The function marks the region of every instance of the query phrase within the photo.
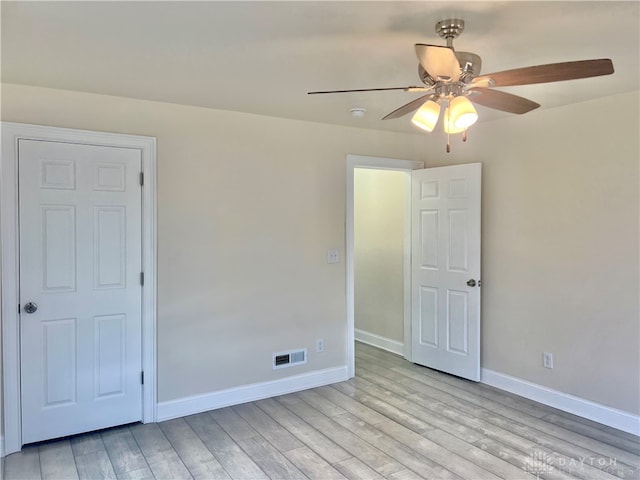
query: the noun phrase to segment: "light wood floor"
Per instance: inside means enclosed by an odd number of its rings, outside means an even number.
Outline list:
[[[635,479],[640,477],[640,438],[556,410],[484,385],[466,381],[411,364],[394,355],[359,343],[356,349],[356,378],[342,383],[155,424],[136,424],[25,447],[21,452],[5,457],[5,479],[171,479],[175,478],[220,479],[412,479],[524,479],[528,478]]]

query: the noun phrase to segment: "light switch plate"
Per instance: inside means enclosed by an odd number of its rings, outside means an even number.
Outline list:
[[[332,249],[327,251],[327,263],[330,264],[335,264],[340,262],[339,250]]]

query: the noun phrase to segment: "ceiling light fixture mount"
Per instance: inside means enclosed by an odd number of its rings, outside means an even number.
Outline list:
[[[453,39],[457,38],[464,30],[465,24],[464,20],[460,19],[446,19],[436,23],[436,27],[435,29],[439,36],[447,41],[447,46],[451,48]]]

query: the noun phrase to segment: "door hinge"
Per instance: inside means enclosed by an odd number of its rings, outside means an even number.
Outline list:
[[[144,173],[142,172],[140,172],[139,177],[139,181],[141,186],[145,185],[144,184]]]
[[[141,272],[140,275],[140,283],[143,287],[144,283],[144,272]]]
[[[144,385],[144,371],[141,371],[141,384]]]

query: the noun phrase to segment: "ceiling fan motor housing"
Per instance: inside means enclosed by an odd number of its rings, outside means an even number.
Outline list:
[[[473,53],[457,51],[455,53],[461,68],[460,82],[469,83],[474,78],[480,74],[482,65],[481,58],[477,55]]]
[[[435,96],[439,99],[445,100],[446,99],[450,100],[458,96],[466,94],[465,93],[462,85],[459,81],[454,83],[440,83],[435,86]]]
[[[457,52],[456,50],[455,54],[460,65],[461,70],[460,81],[464,83],[469,83],[472,79],[480,74],[481,68],[481,58],[476,54],[468,52]],[[457,38],[464,30],[465,26],[464,20],[456,18],[439,21],[436,24],[435,31],[439,36],[447,41],[447,47],[453,48],[453,39]],[[423,78],[423,83],[426,83]]]

